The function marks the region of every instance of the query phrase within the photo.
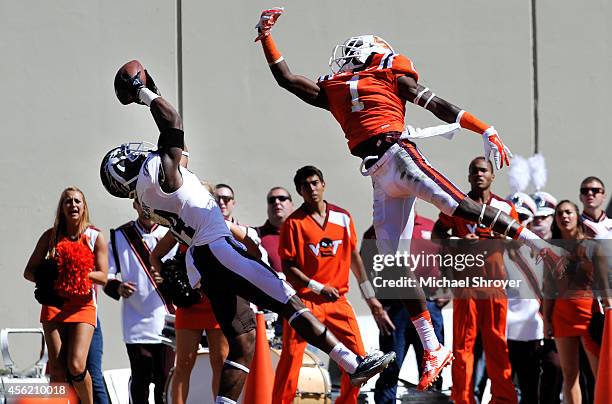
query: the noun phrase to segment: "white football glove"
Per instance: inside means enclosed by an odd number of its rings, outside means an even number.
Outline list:
[[[493,159],[496,169],[500,169],[505,165],[509,167],[510,163],[509,159],[513,156],[508,147],[504,145],[495,129],[491,126],[483,133],[484,151],[484,158],[490,159],[493,153]]]
[[[258,31],[258,35],[255,40],[255,42],[261,39],[270,34],[270,30],[275,23],[278,18],[283,13],[284,9],[283,7],[274,7],[274,8],[263,10],[261,14],[260,19],[258,23],[255,27]]]

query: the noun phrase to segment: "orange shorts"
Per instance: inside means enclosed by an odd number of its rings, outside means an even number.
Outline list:
[[[82,323],[90,324],[95,328],[97,324],[97,308],[92,297],[88,300],[78,299],[67,300],[61,309],[53,306],[42,305],[40,319],[41,322]]]
[[[593,298],[562,298],[555,301],[553,313],[553,322],[554,336],[557,337],[583,336],[588,334],[588,328],[592,315],[594,301]]]
[[[205,296],[203,296],[199,303],[196,304],[187,308],[177,308],[176,312],[175,325],[175,329],[192,329],[194,330],[221,329],[214,315],[209,299]]]

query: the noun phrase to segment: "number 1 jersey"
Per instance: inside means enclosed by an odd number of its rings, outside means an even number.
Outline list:
[[[399,96],[397,79],[403,76],[409,76],[418,81],[418,75],[411,61],[402,55],[393,53],[386,54],[375,54],[370,58],[366,68],[360,71],[335,74],[320,77],[317,84],[325,91],[329,103],[330,111],[339,123],[343,130],[348,143],[349,149],[353,150],[359,143],[379,134],[389,132],[403,132],[404,128],[405,101]]]

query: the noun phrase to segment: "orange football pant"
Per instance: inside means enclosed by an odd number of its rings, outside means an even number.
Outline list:
[[[517,403],[517,397],[511,377],[512,373],[506,339],[507,298],[503,297],[478,299],[470,298],[453,300],[453,351],[455,359],[452,365],[452,392],[451,396],[455,404],[475,404],[473,381],[474,354],[473,353],[475,341],[479,332],[481,336],[487,373],[491,383],[492,403]]]
[[[283,341],[280,359],[276,369],[272,403],[291,404],[295,398],[300,370],[302,365],[303,354],[307,346],[307,342],[284,320],[283,327]],[[336,302],[316,302],[309,300],[303,300],[304,304],[347,348],[359,355],[366,355],[355,314],[351,305],[343,295]],[[341,369],[342,374],[341,381],[341,394],[334,403],[338,404],[349,403],[356,403],[360,388],[351,386],[349,375]]]

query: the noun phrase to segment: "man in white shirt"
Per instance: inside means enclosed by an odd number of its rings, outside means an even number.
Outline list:
[[[146,218],[139,203],[134,200],[133,207],[138,213],[138,218],[112,230],[109,246],[109,275],[105,293],[117,300],[122,297],[122,320],[123,338],[126,345],[131,367],[130,394],[130,403],[148,403],[150,382],[155,384],[155,404],[163,404],[163,393],[169,371],[174,363],[174,353],[171,347],[162,344],[160,335],[163,328],[166,314],[174,314],[175,309],[171,301],[158,287],[155,274],[150,271],[149,254],[168,229]],[[177,249],[175,246],[165,258],[173,257]]]

